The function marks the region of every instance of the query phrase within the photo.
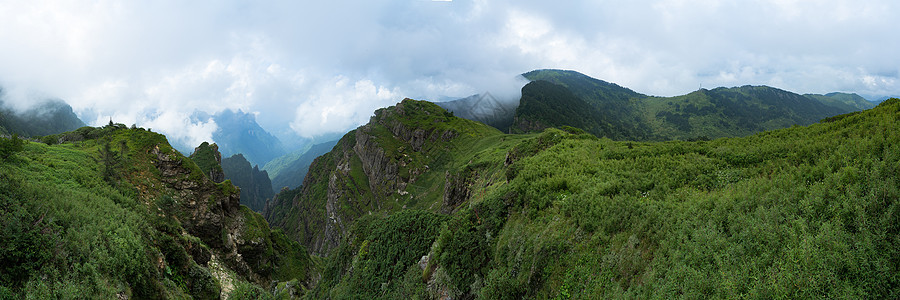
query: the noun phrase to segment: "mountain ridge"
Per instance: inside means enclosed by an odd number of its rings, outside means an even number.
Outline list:
[[[641,94],[615,84],[592,78],[578,72],[547,69],[528,72],[523,75],[533,81],[523,89],[523,99],[528,101],[518,109],[513,127],[528,128],[530,123],[543,122],[535,129],[564,126],[600,128],[587,130],[596,135],[621,140],[654,141],[744,136],[758,132],[798,125],[808,125],[827,117],[859,110],[859,107],[867,107],[867,102],[859,102],[860,97],[850,94],[802,95],[766,86],[746,86],[728,88],[702,89],[683,95],[671,97],[658,97]],[[535,88],[533,82],[544,81],[569,89],[577,100],[558,91],[549,93],[560,97],[547,97],[547,93]],[[573,103],[587,103],[594,107],[593,111],[582,108],[570,118],[549,112],[568,109]],[[544,108],[537,110],[528,110],[532,104]],[[539,97],[544,103],[526,103],[536,101]],[[549,85],[541,85],[546,89],[555,89]]]
[[[307,295],[313,298],[370,297],[471,298],[551,298],[559,296],[669,298],[684,295],[699,297],[726,297],[744,294],[777,297],[877,295],[887,297],[897,293],[892,273],[896,268],[895,233],[883,234],[900,214],[890,195],[898,194],[895,173],[900,156],[893,155],[900,123],[892,116],[900,110],[899,98],[869,110],[831,117],[821,123],[766,131],[747,136],[694,141],[637,142],[602,139],[574,127],[550,128],[534,134],[505,134],[489,130],[471,137],[463,132],[450,140],[419,138],[409,132],[426,132],[436,124],[449,125],[453,117],[434,106],[409,100],[379,111],[371,122],[346,135],[331,152],[315,160],[301,189],[283,191],[265,213],[274,227],[280,227],[327,261],[321,280]],[[748,85],[744,89],[697,92],[713,99],[723,92],[735,101],[760,89]],[[395,170],[404,164],[424,171],[407,179]],[[870,268],[846,269],[842,265],[892,265],[887,273]],[[789,101],[811,101],[804,97],[785,94]],[[416,113],[400,114],[412,107]],[[860,209],[856,204],[880,209]]]

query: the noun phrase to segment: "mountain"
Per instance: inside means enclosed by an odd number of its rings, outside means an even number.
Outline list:
[[[316,159],[300,189],[282,191],[266,209],[266,220],[323,258],[322,278],[305,295],[311,298],[602,298],[725,298],[745,296],[769,298],[854,297],[892,298],[900,293],[900,261],[900,209],[897,171],[900,164],[900,120],[900,99],[891,99],[872,109],[828,118],[821,123],[762,132],[744,137],[697,141],[636,142],[602,139],[570,127],[529,134],[505,134],[485,125],[458,118],[430,103],[406,99],[395,106],[378,110],[369,123],[345,135],[332,151]],[[722,102],[712,108],[751,102],[759,109],[778,110],[750,100],[772,92],[779,100],[799,104],[810,99],[759,86],[696,92],[690,101]]]
[[[805,94],[803,95],[809,98],[814,99],[826,105],[838,108],[844,111],[856,111],[868,109],[875,107],[878,103],[871,102],[856,94],[834,92],[823,95],[815,94]]]
[[[635,135],[630,128],[605,111],[597,109],[578,97],[565,87],[542,80],[527,83],[522,89],[522,97],[519,105],[516,109],[513,121],[514,126],[509,131],[514,133],[539,132],[549,127],[568,126],[579,128],[598,136],[603,136],[616,139],[624,139],[631,138]]]
[[[229,180],[216,184],[193,161],[174,150],[164,136],[139,128],[128,129],[123,124],[114,124],[98,128],[84,127],[57,135],[57,139],[48,139],[49,144],[28,142],[0,161],[0,254],[0,298],[50,299],[80,297],[111,299],[164,299],[249,297],[279,291],[283,294],[300,293],[305,286],[310,286],[315,268],[305,248],[269,227],[262,216],[239,204],[239,193]]]
[[[330,151],[339,142],[337,140],[327,142],[314,145],[297,155],[286,155],[273,160],[266,164],[263,168],[267,171],[271,170],[272,178],[272,190],[280,190],[284,188],[294,189],[300,186],[306,176],[310,165],[314,159]]]
[[[545,81],[565,87],[576,96],[589,104],[605,115],[600,117],[607,122],[615,122],[614,126],[632,140],[642,140],[653,139],[651,130],[642,120],[639,104],[631,100],[637,98],[646,98],[647,96],[616,84],[593,78],[575,71],[563,70],[544,69],[531,71],[521,75],[531,81]]]
[[[598,108],[611,107],[619,109],[619,106],[625,106],[630,99],[635,98],[643,98],[648,96],[616,84],[593,78],[578,72],[569,70],[542,69],[531,71],[521,75],[531,81],[536,81],[541,80],[561,85],[572,91],[575,95],[587,101]]]
[[[5,107],[3,101],[0,99],[0,134],[17,134],[21,136],[35,137],[61,133],[79,128],[86,125],[75,114],[70,106],[61,100],[50,99],[35,105],[23,112],[19,113]],[[0,96],[2,96],[2,90],[0,90]]]
[[[483,123],[496,128],[504,132],[508,131],[513,119],[518,102],[501,102],[488,92],[484,92],[486,93],[473,95],[468,97],[445,102],[434,102],[439,106],[453,113],[459,117]]]
[[[217,124],[218,128],[212,135],[213,140],[217,143],[223,156],[228,157],[240,153],[253,165],[264,165],[271,160],[287,153],[280,140],[261,127],[256,121],[255,115],[241,111],[224,110],[209,117]],[[204,116],[198,114],[194,118],[204,119]]]
[[[766,86],[743,86],[730,88],[702,89],[683,96],[643,98],[639,101],[646,121],[658,140],[731,137],[736,136],[744,136],[763,131],[784,128],[796,125],[807,125],[815,123],[824,118],[849,112],[794,93]]]
[[[684,95],[672,97],[653,97],[572,71],[550,70],[536,70],[522,75],[533,81],[524,87],[521,101],[512,127],[519,132],[538,131],[548,127],[571,126],[584,129],[595,135],[619,140],[651,141],[701,139],[725,137],[744,136],[763,131],[788,127],[794,125],[809,125],[827,117],[858,110],[868,104],[849,94],[809,95],[805,96],[766,86],[746,86],[729,88],[703,89]],[[584,103],[595,108],[589,110]]]
[[[486,136],[500,134],[498,130],[483,124],[456,117],[434,104],[429,102],[406,99],[395,106],[377,110],[369,123],[346,134],[330,152],[314,160],[299,190],[281,191],[266,209],[266,219],[273,225],[283,229],[285,233],[310,248],[312,253],[324,254],[336,246],[354,220],[376,211],[406,208],[424,208],[439,205],[440,194],[422,192],[443,188],[439,184],[447,178],[443,172],[447,167],[446,163],[458,152],[466,152],[465,145]]]
[[[240,188],[241,204],[246,206],[255,211],[260,213],[264,210],[267,200],[272,198],[274,195],[272,188],[272,184],[266,171],[259,170],[258,165],[252,165],[240,154],[236,154],[221,161],[221,166],[224,171],[224,178],[231,181],[232,183]]]

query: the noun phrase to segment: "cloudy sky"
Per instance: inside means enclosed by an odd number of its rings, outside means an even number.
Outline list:
[[[900,22],[900,4],[896,1],[779,0],[761,1],[561,1],[481,0],[427,1],[423,0],[247,1],[0,1],[0,83],[9,102],[22,108],[40,97],[64,98],[88,124],[100,125],[110,120],[152,128],[178,141],[194,144],[210,139],[215,123],[190,120],[191,113],[238,109],[255,113],[261,126],[283,139],[343,132],[366,122],[374,109],[390,105],[406,97],[429,99],[468,95],[488,90],[498,94],[514,94],[521,86],[514,76],[538,68],[571,69],[651,95],[669,96],[687,93],[703,86],[768,85],[800,93],[854,92],[869,97],[900,94]]]

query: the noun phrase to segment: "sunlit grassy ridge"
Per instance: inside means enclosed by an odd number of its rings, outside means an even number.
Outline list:
[[[447,219],[434,218],[410,220],[393,210],[385,211],[390,217],[355,223],[346,238],[326,259],[325,277],[311,296],[431,297],[532,298],[603,298],[626,297],[649,298],[815,298],[819,297],[886,298],[900,297],[900,248],[898,244],[900,181],[900,100],[893,99],[865,112],[832,118],[825,123],[765,132],[748,137],[692,142],[620,142],[596,138],[577,129],[549,129],[537,136],[494,135],[471,141],[446,164],[448,172],[469,174],[470,197]],[[405,258],[372,255],[367,246],[392,239],[373,233],[388,227],[395,217],[421,226],[442,228],[435,236],[423,230],[419,244],[435,239],[428,249],[398,242],[391,247],[421,249]],[[358,270],[373,265],[392,265],[406,271],[368,277]],[[416,263],[427,254],[424,268]]]

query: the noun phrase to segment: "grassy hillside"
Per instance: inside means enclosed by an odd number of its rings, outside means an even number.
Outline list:
[[[900,148],[900,100],[892,99],[871,110],[830,118],[824,123],[765,132],[747,137],[691,142],[620,142],[598,138],[572,127],[566,130],[548,129],[538,135],[507,135],[486,131],[469,139],[433,143],[438,152],[402,153],[389,150],[407,146],[402,135],[381,134],[377,144],[389,158],[415,155],[406,165],[426,161],[433,167],[415,177],[440,179],[416,189],[411,182],[405,189],[410,195],[377,198],[361,166],[341,162],[342,157],[354,157],[355,133],[348,134],[335,150],[312,163],[318,181],[307,180],[303,189],[282,193],[281,228],[315,228],[316,223],[308,221],[316,215],[344,233],[333,237],[337,246],[320,248],[325,255],[322,281],[307,295],[311,298],[383,297],[388,298],[639,298],[895,298],[900,296],[900,253],[898,249]],[[440,124],[462,133],[467,123],[455,123],[425,105],[419,114],[386,114],[407,109],[414,102],[408,101],[378,113],[371,123],[355,132],[375,132],[385,124],[402,122],[408,131]],[[359,181],[354,184],[334,170],[345,170]],[[352,218],[340,209],[359,211]],[[355,195],[339,202],[336,195]],[[312,211],[306,215],[289,215],[298,211]],[[303,244],[317,239],[301,239]]]
[[[458,163],[457,156],[472,150],[472,145],[478,143],[491,143],[482,138],[501,134],[498,130],[483,124],[453,116],[433,103],[407,99],[395,106],[378,110],[370,123],[346,134],[330,152],[315,159],[303,184],[299,190],[280,192],[266,212],[266,220],[311,249],[312,253],[323,254],[335,247],[354,220],[373,213],[397,211],[408,208],[440,210],[441,196],[451,164]]]
[[[746,86],[730,88],[702,89],[685,95],[672,97],[652,97],[572,71],[550,70],[536,70],[522,75],[535,82],[546,81],[555,85],[530,84],[523,88],[522,103],[517,111],[513,127],[523,131],[541,130],[548,127],[571,126],[583,129],[595,135],[617,140],[652,141],[710,139],[714,138],[745,136],[758,132],[814,123],[824,118],[868,108],[867,101],[849,94],[808,95],[804,96],[778,89],[764,86]],[[567,89],[571,94],[559,92],[560,87]],[[594,110],[586,109],[582,103],[588,103]]]
[[[597,136],[602,136],[617,139],[630,139],[634,137],[634,133],[628,126],[609,113],[595,108],[574,94],[563,86],[540,80],[528,83],[522,89],[522,97],[515,113],[514,126],[510,129],[511,133],[539,132],[550,127],[569,126],[582,129]]]
[[[625,134],[625,139],[632,140],[645,140],[653,138],[653,133],[642,118],[639,104],[632,99],[643,99],[647,96],[615,84],[593,78],[574,71],[546,69],[548,70],[537,70],[521,74],[526,78],[532,81],[545,81],[564,87],[581,100],[589,104],[602,114],[597,119],[607,123],[612,123],[616,130]],[[556,127],[564,125],[573,126],[569,124],[555,124],[548,127]],[[518,116],[517,110],[517,121],[525,119]],[[609,137],[618,138],[613,136]]]
[[[826,105],[836,107],[848,111],[855,111],[869,109],[875,107],[877,103],[869,101],[862,97],[856,94],[834,92],[823,95],[813,94],[804,94],[804,96],[818,101]]]
[[[711,138],[745,136],[759,132],[789,127],[795,125],[809,125],[827,117],[850,112],[856,110],[842,110],[791,92],[764,86],[744,86],[732,88],[718,88],[710,90],[699,90],[686,95],[666,98],[647,98],[639,100],[645,119],[657,137],[663,140],[677,139],[682,140],[702,138]]]
[[[214,183],[190,160],[172,149],[164,136],[141,129],[129,129],[117,124],[98,128],[84,127],[74,131],[45,138],[53,145],[29,142],[0,162],[0,240],[4,241],[0,247],[0,298],[127,298],[150,299],[188,298],[213,299],[232,294],[260,293],[277,281],[288,282],[298,290],[303,282],[309,279],[312,264],[304,248],[268,226],[261,216],[238,204],[238,194],[229,181],[219,184]]]

